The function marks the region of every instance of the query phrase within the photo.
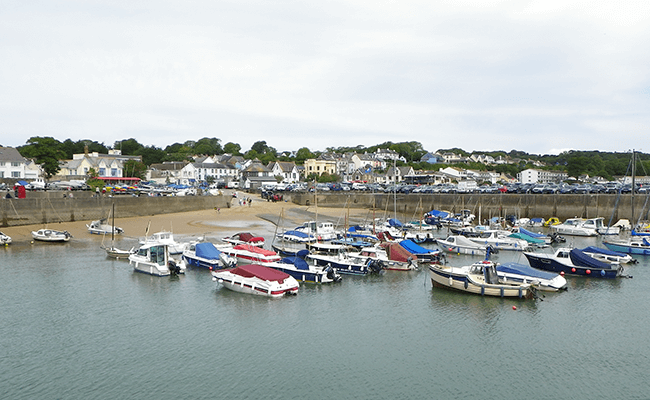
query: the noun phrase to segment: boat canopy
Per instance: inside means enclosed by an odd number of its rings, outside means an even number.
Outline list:
[[[398,243],[394,242],[387,242],[380,245],[386,250],[389,260],[403,262],[407,262],[413,260],[413,254],[407,250]]]
[[[294,236],[296,237],[305,239],[313,237],[312,235],[307,234],[307,233],[295,230],[288,230],[290,231],[285,231],[283,235],[288,236]]]
[[[302,258],[296,256],[294,257],[287,257],[283,258],[280,262],[284,264],[287,264],[294,265],[296,269],[301,270],[309,270],[309,266],[307,262]]]
[[[449,217],[450,214],[448,212],[435,210],[432,210],[427,213],[430,217],[439,218],[445,218]]]
[[[264,249],[259,247],[247,244],[240,244],[233,247],[233,248],[237,250],[244,250],[267,256],[277,255],[277,253],[271,250]]]
[[[513,233],[509,235],[508,236],[508,237],[525,240],[530,243],[537,244],[541,244],[545,243],[544,240],[530,236],[522,232],[518,232],[520,233]]]
[[[544,219],[540,217],[534,217],[536,218],[531,218],[530,221],[532,223],[543,223],[544,221]]]
[[[201,258],[208,259],[218,259],[221,253],[212,243],[208,242],[204,242],[202,243],[197,243],[195,246],[195,252],[196,256]]]
[[[536,238],[540,239],[546,237],[546,235],[540,233],[536,233],[525,229],[526,228],[519,227],[519,232],[529,236],[533,238]]]
[[[505,273],[524,275],[538,278],[551,280],[559,274],[533,268],[528,265],[517,263],[511,262],[497,265],[497,271]]]
[[[256,264],[251,264],[249,265],[243,265],[233,269],[229,271],[236,275],[248,278],[256,277],[263,280],[270,281],[274,281],[282,283],[286,279],[290,277],[290,275],[278,270],[260,265]]]
[[[590,268],[607,269],[607,270],[612,269],[611,265],[598,260],[586,254],[579,249],[575,248],[570,251],[570,258],[573,264],[581,266],[586,268]]]
[[[241,233],[238,235],[240,240],[247,242],[263,242],[265,238],[261,237],[257,237],[252,235],[251,233],[245,232],[246,233]]]
[[[392,218],[388,220],[388,222],[389,226],[398,228],[402,228],[403,227],[403,223],[397,219]]]
[[[594,253],[606,255],[623,257],[627,256],[627,254],[606,249],[593,246],[589,246],[580,250],[587,253]]]
[[[399,244],[408,251],[413,254],[424,254],[437,253],[437,251],[433,251],[420,246],[414,242],[410,240],[403,240],[399,242]]]

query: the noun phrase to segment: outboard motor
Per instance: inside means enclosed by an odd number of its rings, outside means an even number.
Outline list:
[[[173,276],[180,274],[181,270],[181,269],[174,260],[169,260],[168,263],[168,267],[170,271],[170,275]]]
[[[334,282],[340,282],[342,279],[340,275],[330,266],[325,269],[326,273],[327,272],[326,276]]]
[[[370,273],[377,273],[381,272],[384,268],[385,267],[382,261],[378,260],[370,260],[367,266]]]
[[[222,263],[224,268],[233,268],[235,267],[237,263],[236,258],[228,256],[228,255],[222,252],[219,254],[219,258]]]

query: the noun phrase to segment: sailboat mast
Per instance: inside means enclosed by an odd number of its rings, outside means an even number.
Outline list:
[[[635,155],[635,151],[633,148],[632,153],[632,174],[631,195],[631,212],[632,216],[631,218],[631,222],[633,225],[633,230],[636,225],[634,219],[635,213],[634,203],[635,186],[636,164]]]
[[[111,237],[112,245],[114,241],[115,225],[114,218],[115,220],[114,203],[113,201],[112,208],[112,222]]]

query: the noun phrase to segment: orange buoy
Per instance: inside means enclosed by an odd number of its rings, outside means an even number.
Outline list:
[[[574,267],[570,270],[574,273],[576,272],[576,269]]]
[[[586,272],[587,275],[591,274],[591,270],[589,269],[587,269]]]
[[[517,310],[517,307],[513,305],[512,308],[513,310]]]

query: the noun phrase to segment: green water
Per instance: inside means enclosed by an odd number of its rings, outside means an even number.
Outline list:
[[[298,296],[278,299],[255,297],[218,288],[206,270],[191,270],[178,278],[160,278],[134,273],[127,262],[107,259],[93,236],[62,245],[17,243],[0,250],[0,349],[0,392],[5,399],[191,399],[238,398],[447,399],[644,399],[650,397],[647,375],[650,370],[649,312],[650,258],[626,270],[635,278],[612,280],[569,278],[568,292],[547,294],[543,301],[525,301],[473,296],[431,287],[426,270],[411,272],[388,272],[381,276],[345,277],[343,283],[326,286],[303,285]],[[498,261],[526,261],[517,253],[500,252]],[[450,262],[459,265],[473,261],[467,257],[450,255]],[[584,239],[575,245],[598,244],[597,239]]]

